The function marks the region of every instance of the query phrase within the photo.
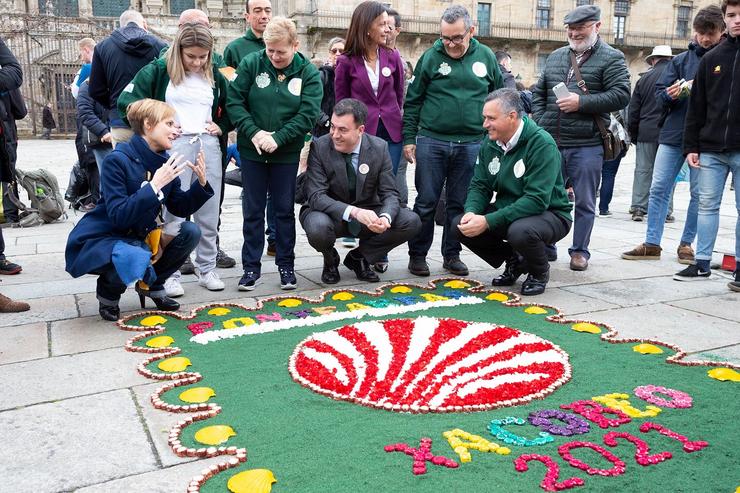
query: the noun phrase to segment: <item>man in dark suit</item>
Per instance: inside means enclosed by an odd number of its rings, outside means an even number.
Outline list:
[[[380,280],[370,266],[383,258],[390,250],[417,235],[422,227],[419,217],[413,212],[400,206],[387,144],[384,140],[364,133],[368,107],[358,100],[347,98],[336,103],[331,119],[330,133],[319,138],[312,145],[308,160],[305,191],[308,202],[298,217],[311,245],[325,257],[321,281],[327,284],[337,283],[340,279],[338,268],[340,257],[333,245],[337,237],[355,236],[360,238],[359,246],[348,253],[343,263],[361,280],[376,282]]]

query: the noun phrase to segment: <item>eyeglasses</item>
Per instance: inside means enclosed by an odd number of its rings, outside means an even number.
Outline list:
[[[444,42],[452,44],[459,44],[463,42],[469,33],[470,32],[469,30],[462,34],[449,37],[441,35],[440,34],[440,39]]]
[[[596,22],[592,22],[594,23],[585,24],[567,25],[566,28],[567,31],[584,31],[589,29],[596,24]]]
[[[342,54],[343,50],[338,48],[334,48],[330,50],[331,53],[336,54]]]

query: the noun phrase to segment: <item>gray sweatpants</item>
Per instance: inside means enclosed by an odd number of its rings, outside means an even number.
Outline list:
[[[201,237],[195,251],[196,255],[194,265],[201,273],[207,273],[213,270],[216,265],[217,245],[216,240],[218,232],[219,208],[222,174],[222,156],[218,137],[205,134],[200,134],[205,158],[207,180],[214,192],[213,196],[197,211],[193,215],[193,221],[201,228]],[[197,141],[192,144],[188,143],[194,135],[182,135],[174,141],[170,153],[174,152],[184,155],[184,159],[195,163],[196,157],[202,145]],[[181,181],[182,190],[188,190],[197,177],[188,166],[179,177]],[[166,211],[164,217],[165,223],[179,223],[185,220]],[[177,270],[172,277],[179,278],[180,274]]]

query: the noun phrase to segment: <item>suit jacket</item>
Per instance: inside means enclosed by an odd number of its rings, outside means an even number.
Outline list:
[[[402,141],[402,113],[404,93],[404,72],[403,63],[397,50],[388,50],[381,47],[378,51],[379,59],[379,78],[378,95],[376,96],[372,89],[363,57],[342,55],[338,57],[335,72],[335,98],[337,102],[345,98],[354,98],[364,103],[368,108],[368,114],[366,124],[366,132],[372,135],[377,135],[378,123],[380,118],[394,143]]]
[[[365,133],[362,137],[359,155],[356,188],[356,198],[354,202],[350,201],[346,163],[342,154],[335,149],[330,135],[322,136],[312,143],[308,159],[308,166],[304,188],[310,209],[326,213],[335,221],[340,221],[348,205],[375,211],[378,215],[386,213],[394,220],[400,208],[399,199],[387,144],[384,140]],[[358,170],[363,164],[367,164],[369,171],[364,174]]]

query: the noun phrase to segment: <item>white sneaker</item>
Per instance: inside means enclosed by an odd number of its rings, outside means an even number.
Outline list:
[[[211,271],[204,274],[197,271],[198,283],[201,287],[202,286],[211,291],[218,291],[222,290],[226,287],[215,271]]]
[[[164,286],[165,292],[168,297],[173,298],[180,297],[184,295],[184,290],[178,278],[174,277],[170,277],[165,281]]]

